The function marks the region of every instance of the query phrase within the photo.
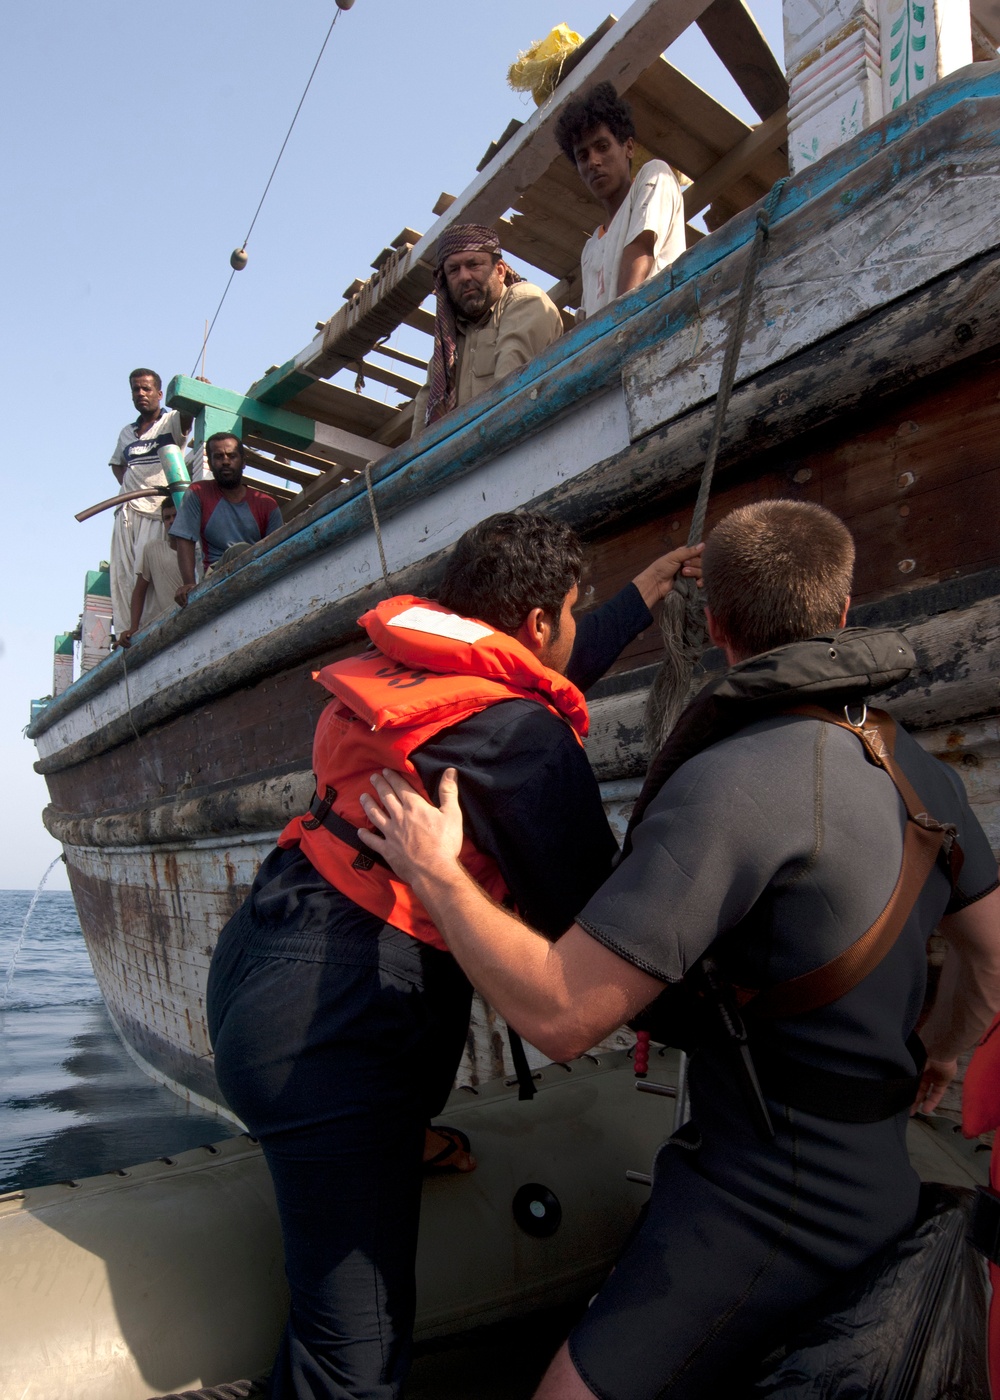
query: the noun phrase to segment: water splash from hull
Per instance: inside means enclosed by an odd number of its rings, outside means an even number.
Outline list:
[[[54,859],[44,873],[30,902],[14,949],[8,965],[2,993],[0,997],[0,1006],[6,1007],[19,955],[23,946],[32,915],[49,876],[57,864],[64,858],[60,855]]]

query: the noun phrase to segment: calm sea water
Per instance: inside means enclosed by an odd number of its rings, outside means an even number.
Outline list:
[[[223,1119],[193,1108],[147,1078],[127,1055],[106,1013],[91,967],[70,893],[44,891],[37,901],[19,954],[5,1005],[2,998],[9,967],[33,892],[0,890],[0,1192],[95,1174],[174,1153],[231,1135],[236,1130]]]

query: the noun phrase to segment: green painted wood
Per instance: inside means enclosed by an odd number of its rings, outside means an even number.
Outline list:
[[[54,641],[54,655],[73,655],[73,635],[69,633],[67,634],[56,634]]]
[[[159,456],[169,486],[178,488],[172,492],[172,501],[179,511],[183,500],[185,488],[191,480],[182,449],[173,443],[160,449]]]
[[[272,406],[279,407],[293,398],[299,393],[317,383],[316,378],[296,370],[296,359],[291,359],[252,385],[248,392],[248,396]]]
[[[85,596],[104,597],[110,597],[110,572],[107,566],[102,569],[87,571],[85,585]]]
[[[219,431],[232,431],[241,437],[244,425],[251,424],[262,431],[269,440],[279,445],[306,450],[310,449],[316,437],[316,426],[313,420],[263,403],[252,397],[211,384],[205,384],[189,376],[178,375],[169,382],[166,398],[170,407],[193,415],[199,419],[199,431],[219,419],[219,426],[213,426],[204,436]]]
[[[219,432],[230,432],[242,441],[243,435],[243,418],[237,414],[206,406],[196,414],[192,445],[196,447],[201,445],[210,437]]]

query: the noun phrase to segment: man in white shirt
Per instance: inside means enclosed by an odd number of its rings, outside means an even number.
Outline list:
[[[561,149],[576,168],[583,182],[605,210],[605,221],[589,238],[581,254],[583,289],[581,319],[594,315],[600,308],[638,286],[674,261],[686,248],[683,204],[678,180],[668,163],[655,159],[645,163],[632,179],[632,163],[635,147],[635,129],[630,109],[609,82],[602,82],[569,104],[557,123],[556,136]]]
[[[110,464],[123,493],[166,485],[167,480],[158,456],[159,447],[169,444],[183,445],[192,423],[191,416],[162,408],[162,382],[158,373],[145,367],[131,371],[129,380],[133,403],[139,416],[121,430]],[[132,597],[144,548],[151,540],[163,538],[159,496],[122,503],[115,512],[110,558],[110,578],[114,629],[117,635],[130,628]]]

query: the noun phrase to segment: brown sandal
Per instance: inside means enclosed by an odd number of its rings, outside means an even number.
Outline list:
[[[470,1140],[466,1134],[453,1126],[438,1124],[428,1125],[427,1132],[432,1132],[445,1139],[445,1145],[433,1156],[423,1161],[423,1173],[429,1175],[466,1174],[475,1169],[476,1163],[471,1154]],[[468,1155],[472,1164],[467,1167],[459,1166],[457,1159],[462,1155]]]

